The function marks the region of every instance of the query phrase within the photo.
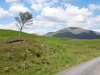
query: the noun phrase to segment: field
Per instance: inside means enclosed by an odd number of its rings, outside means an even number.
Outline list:
[[[98,56],[100,56],[100,39],[83,40],[67,38],[63,38],[49,37],[38,36],[25,33],[22,33],[22,34],[21,38],[18,38],[18,31],[6,30],[0,30],[0,75],[54,75],[59,72],[69,68],[86,61]],[[28,41],[26,42],[20,42],[8,43],[14,40],[18,40],[19,39],[23,39]]]

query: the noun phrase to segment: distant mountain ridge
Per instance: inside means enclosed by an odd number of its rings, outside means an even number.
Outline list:
[[[44,35],[45,36],[58,37],[66,37],[70,38],[83,39],[96,39],[100,38],[100,33],[95,31],[85,29],[77,27],[68,27],[70,28],[65,28],[57,31],[55,32],[50,32]]]

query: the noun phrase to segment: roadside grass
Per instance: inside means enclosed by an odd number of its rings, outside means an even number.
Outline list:
[[[21,38],[17,38],[18,36],[18,31],[6,30],[0,30],[0,75],[53,75],[64,70],[81,63],[91,59],[95,57],[100,56],[100,39],[83,40],[67,38],[63,38],[49,37],[38,36],[25,33],[22,33],[22,37]],[[6,43],[8,42],[17,39],[21,39],[28,40],[28,42],[24,42],[10,43]]]

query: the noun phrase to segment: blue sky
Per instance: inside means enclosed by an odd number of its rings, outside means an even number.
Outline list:
[[[16,15],[17,17],[19,12],[24,12],[28,11],[33,14],[33,24],[29,26],[26,27],[28,28],[23,29],[24,32],[31,33],[44,34],[48,32],[51,32],[56,31],[63,28],[70,27],[81,27],[87,29],[98,31],[100,31],[100,1],[98,0],[0,0],[0,29],[5,29],[18,30],[18,29],[15,24],[16,22],[14,18]]]

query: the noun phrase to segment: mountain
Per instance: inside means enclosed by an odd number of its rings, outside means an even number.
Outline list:
[[[55,32],[50,32],[44,35],[45,36],[59,37],[66,37],[70,38],[83,39],[93,39],[100,38],[100,33],[95,31],[85,29],[77,27],[68,27],[70,28],[65,28],[57,31]]]

